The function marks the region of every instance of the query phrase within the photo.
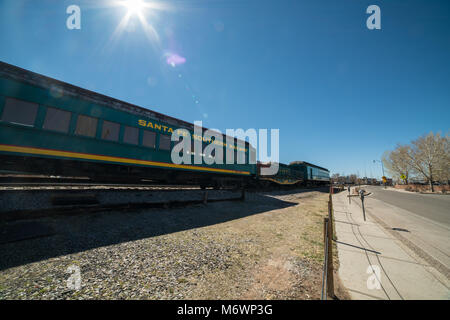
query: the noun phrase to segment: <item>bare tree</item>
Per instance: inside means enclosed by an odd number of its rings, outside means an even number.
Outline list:
[[[386,169],[390,172],[392,176],[399,178],[403,175],[405,176],[405,182],[407,185],[410,175],[413,171],[413,167],[411,163],[409,155],[411,151],[411,147],[407,145],[397,145],[396,149],[387,152],[383,155],[382,160]]]
[[[435,175],[437,181],[445,183],[449,183],[450,179],[450,136],[447,134],[443,139],[443,150],[444,150],[443,154],[444,155],[439,158],[438,164]]]
[[[358,181],[358,176],[355,174],[351,174],[349,177],[350,182],[354,184],[356,184]]]
[[[429,182],[431,191],[434,192],[433,181],[435,181],[435,174],[448,175],[449,161],[449,138],[448,134],[443,138],[440,133],[434,134],[431,132],[427,135],[425,135],[413,141],[410,149],[407,154],[410,161],[411,166]]]

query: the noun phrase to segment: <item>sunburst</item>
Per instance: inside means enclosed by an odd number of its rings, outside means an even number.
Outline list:
[[[152,23],[148,21],[148,15],[155,19],[157,18],[158,11],[168,10],[172,8],[168,5],[157,1],[151,0],[117,0],[113,2],[113,6],[119,6],[124,7],[128,10],[125,15],[121,20],[119,24],[115,30],[112,36],[113,39],[118,39],[127,27],[131,19],[135,17],[139,19],[141,27],[142,27],[148,39],[152,42],[159,42],[159,36]]]
[[[129,15],[138,14],[139,16],[146,6],[146,3],[142,0],[124,0],[123,5],[128,9],[128,13]]]

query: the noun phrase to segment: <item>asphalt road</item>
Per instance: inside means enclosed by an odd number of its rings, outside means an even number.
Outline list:
[[[441,224],[450,225],[450,195],[437,195],[414,193],[409,193],[387,190],[380,186],[368,186],[363,188],[372,193],[371,197],[398,207],[434,221]]]

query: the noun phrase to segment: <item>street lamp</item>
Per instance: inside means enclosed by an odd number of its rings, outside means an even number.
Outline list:
[[[373,160],[373,163],[380,162],[382,167],[382,171],[383,177],[385,177],[384,170],[383,162],[380,160]],[[386,190],[386,184],[387,183],[383,182],[384,183],[384,187]]]

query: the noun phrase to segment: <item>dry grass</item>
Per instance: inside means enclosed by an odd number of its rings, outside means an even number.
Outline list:
[[[239,240],[243,254],[228,270],[207,274],[204,282],[197,283],[196,288],[188,298],[211,299],[319,299],[321,292],[321,282],[323,259],[323,219],[327,214],[327,206],[328,194],[316,192],[308,192],[281,196],[277,196],[278,199],[296,203],[296,206],[273,210],[220,224],[207,227],[207,231],[212,237],[225,242]],[[337,267],[337,254],[334,262]]]

